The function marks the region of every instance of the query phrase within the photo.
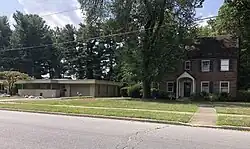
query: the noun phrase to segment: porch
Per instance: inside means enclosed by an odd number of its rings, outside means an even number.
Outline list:
[[[181,98],[185,98],[189,97],[193,94],[196,93],[196,82],[195,78],[190,75],[189,73],[185,72],[177,78],[176,85],[176,99]]]

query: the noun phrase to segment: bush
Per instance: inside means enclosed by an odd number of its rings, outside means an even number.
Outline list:
[[[151,94],[152,98],[159,98],[159,90],[155,88],[152,88],[151,90]]]
[[[239,101],[250,102],[250,92],[249,91],[241,90],[239,91],[238,92],[236,101]]]
[[[200,95],[201,98],[206,101],[209,100],[210,100],[210,94],[206,92],[201,92]]]
[[[190,100],[195,101],[200,101],[204,100],[201,96],[201,94],[199,93],[192,93],[190,97]]]
[[[127,91],[129,97],[136,98],[141,98],[142,97],[141,94],[141,88],[142,88],[140,84],[136,84],[132,86],[131,85],[128,89],[128,93]]]
[[[205,92],[200,92],[202,93],[197,93],[191,94],[191,95],[190,99],[194,101],[213,101],[213,95],[209,93]]]
[[[218,100],[221,101],[230,101],[231,99],[228,93],[224,92],[223,92],[219,94],[219,96]]]
[[[169,93],[165,91],[160,90],[159,93],[159,98],[162,99],[169,99]]]
[[[124,87],[120,89],[120,95],[123,97],[128,97],[128,87]]]

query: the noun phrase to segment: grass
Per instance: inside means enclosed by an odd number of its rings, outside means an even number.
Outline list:
[[[248,103],[233,103],[227,102],[225,103],[214,103],[214,105],[216,109],[217,115],[218,113],[217,125],[237,126],[246,127],[250,127],[250,104]]]
[[[222,125],[233,126],[250,127],[250,117],[246,117],[242,116],[241,117],[237,116],[231,116],[219,115],[217,121],[217,125]]]
[[[248,103],[233,103],[228,102],[224,103],[214,103],[214,105],[218,114],[230,114],[245,115],[250,115],[250,104]]]
[[[217,113],[222,114],[230,114],[245,115],[250,115],[250,108],[242,107],[232,107],[234,108],[230,107],[216,107],[216,109]]]
[[[169,111],[188,112],[196,112],[198,108],[196,104],[172,103],[166,103],[152,102],[146,101],[126,100],[113,100],[115,99],[110,100],[106,99],[107,100],[97,100],[90,98],[89,99],[75,100],[44,100],[20,101],[16,101],[14,102],[33,104],[55,105],[67,105],[80,106],[99,107],[103,107],[110,108],[108,107],[117,108],[121,108],[140,109],[158,110]]]
[[[165,121],[171,121],[187,123],[191,119],[192,115],[193,114],[189,114],[169,113],[152,112],[144,111],[133,111],[121,110],[101,109],[90,109],[86,108],[68,107],[64,107],[49,105],[46,104],[42,105],[38,105],[27,103],[23,103],[25,104],[0,104],[0,108],[8,108],[18,110],[30,110],[34,111],[53,112],[71,113],[76,114],[86,114],[95,115],[112,116],[123,117],[138,118],[151,119]]]

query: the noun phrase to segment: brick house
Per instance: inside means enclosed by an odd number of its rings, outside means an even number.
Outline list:
[[[167,75],[159,85],[161,90],[165,90],[175,96],[176,98],[189,97],[193,94],[202,92],[215,93],[227,92],[233,97],[235,97],[237,92],[238,63],[239,55],[239,49],[238,40],[230,36],[219,36],[217,37],[205,37],[197,39],[189,45],[185,47],[186,51],[186,59],[178,64],[174,72],[168,73]]]

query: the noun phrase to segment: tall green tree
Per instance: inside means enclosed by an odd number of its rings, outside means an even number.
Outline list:
[[[12,32],[10,28],[9,21],[8,23],[8,18],[5,16],[0,16],[0,55],[1,59],[0,60],[0,64],[1,70],[9,70],[11,66],[10,66],[12,58],[11,54],[4,51],[9,48],[10,48],[10,39]]]
[[[124,36],[122,41],[124,42],[125,49],[129,51],[130,55],[136,55],[137,57],[136,63],[131,64],[137,68],[134,73],[135,73],[143,83],[143,94],[144,98],[150,98],[150,86],[152,81],[161,74],[167,65],[159,65],[160,58],[159,53],[165,53],[162,55],[168,56],[167,54],[179,44],[169,39],[173,37],[180,39],[177,41],[182,41],[181,38],[185,37],[183,28],[188,29],[193,22],[193,18],[195,14],[195,8],[200,7],[204,0],[192,0],[188,1],[170,0],[171,1],[163,0],[130,0],[132,1],[116,0],[112,1],[106,0],[102,1],[96,0],[79,0],[83,10],[87,12],[87,18],[92,18],[89,20],[100,20],[104,21],[114,17],[120,27],[119,31],[128,32],[138,30],[137,34]],[[169,32],[168,37],[164,42],[162,40],[166,29]],[[168,60],[168,57],[160,57],[163,58]],[[178,30],[174,34],[171,32]],[[173,46],[165,46],[169,44]],[[176,23],[180,25],[175,26]]]
[[[239,87],[242,88],[249,88],[250,86],[250,54],[250,1],[246,0],[226,0],[224,4],[220,9],[218,15],[218,16],[215,20],[215,25],[217,30],[217,34],[221,35],[230,34],[234,36],[239,39],[240,49],[239,53],[240,55],[239,64],[240,62],[239,69]]]
[[[56,70],[60,69],[60,76],[62,77],[65,75],[72,75],[76,73],[75,58],[80,53],[78,53],[76,48],[77,44],[76,39],[76,34],[77,32],[74,26],[69,24],[68,24],[63,27],[64,28],[59,28],[57,27],[54,32],[54,45],[56,48],[56,53],[55,57],[57,58],[58,65],[58,69]]]
[[[43,19],[37,15],[31,14],[24,14],[20,12],[17,11],[13,16],[14,20],[15,20],[16,24],[14,25],[15,29],[13,32],[11,40],[12,47],[15,49],[18,49],[16,54],[17,54],[15,58],[17,59],[15,65],[14,69],[21,70],[19,71],[24,72],[31,76],[33,76],[36,78],[41,78],[41,75],[48,73],[49,63],[49,57],[50,57],[52,53],[52,49],[53,41],[51,36],[49,27]],[[22,48],[24,47],[30,47],[28,48]]]

